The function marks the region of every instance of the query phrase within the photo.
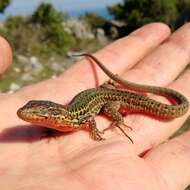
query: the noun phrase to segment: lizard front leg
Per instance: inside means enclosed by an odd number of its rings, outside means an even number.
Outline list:
[[[102,138],[101,134],[103,134],[103,132],[99,131],[97,127],[96,128],[96,123],[94,118],[91,118],[89,122],[90,122],[89,128],[90,130],[90,134],[91,138],[97,141],[104,140],[104,138]]]
[[[120,101],[112,101],[108,102],[108,103],[104,105],[103,110],[104,113],[113,119],[113,121],[109,127],[103,130],[103,132],[110,128],[114,127],[118,127],[127,138],[133,143],[133,141],[125,132],[120,126],[120,125],[124,125],[126,127],[130,128],[132,131],[132,128],[124,124],[124,121],[122,116],[119,112],[118,110],[119,110],[121,104]]]
[[[100,86],[100,87],[105,88],[112,89],[116,89],[117,84],[114,80],[110,79],[106,82],[105,82],[101,85]],[[118,76],[117,73],[116,76]]]
[[[88,126],[90,131],[90,135],[93,140],[100,141],[105,139],[100,136],[104,133],[100,131],[99,131],[97,127],[96,126],[96,122],[94,118],[95,117],[90,116],[92,117],[88,116],[90,117],[87,116],[87,117],[80,118],[80,124],[85,123],[83,124],[88,123]]]

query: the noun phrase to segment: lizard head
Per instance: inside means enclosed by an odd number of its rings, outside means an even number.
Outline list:
[[[48,101],[45,101],[34,100],[30,101],[25,105],[19,109],[18,109],[17,113],[18,117],[25,121],[35,124],[44,126],[52,128],[54,128],[61,125],[64,126],[64,125],[68,125],[69,117],[68,111],[67,111],[63,105]]]

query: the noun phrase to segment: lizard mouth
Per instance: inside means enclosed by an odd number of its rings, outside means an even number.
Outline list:
[[[17,116],[21,119],[28,122],[35,124],[41,124],[43,120],[44,123],[44,117],[36,115],[37,114],[27,113],[27,112],[22,110],[22,108],[20,108],[17,112]]]

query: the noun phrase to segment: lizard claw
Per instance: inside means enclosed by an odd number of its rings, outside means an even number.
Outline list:
[[[122,124],[123,126],[130,129],[132,132],[133,130],[133,128],[123,123]]]
[[[105,138],[104,138],[99,134],[103,134],[103,132],[99,131],[92,131],[91,134],[92,139],[96,140],[97,141],[105,140]]]

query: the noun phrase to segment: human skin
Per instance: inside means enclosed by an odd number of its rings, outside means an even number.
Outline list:
[[[168,141],[168,137],[181,127],[182,123],[187,119],[189,112],[180,118],[169,121],[163,121],[154,119],[147,116],[135,114],[126,116],[125,123],[133,128],[131,132],[127,127],[125,130],[129,136],[134,140],[134,145],[117,129],[106,131],[105,135],[106,141],[97,142],[90,139],[88,133],[82,130],[71,133],[62,133],[56,138],[51,138],[48,142],[47,138],[41,138],[46,132],[46,128],[31,125],[19,119],[16,114],[17,109],[22,106],[28,101],[33,99],[44,100],[48,100],[63,104],[69,102],[75,95],[81,91],[95,86],[96,82],[92,66],[87,59],[83,59],[74,65],[57,78],[48,80],[25,87],[12,94],[0,94],[0,148],[1,152],[0,161],[0,187],[5,190],[9,189],[14,190],[37,190],[42,189],[47,190],[72,189],[83,190],[87,189],[94,190],[116,190],[114,189],[124,190],[128,189],[135,190],[182,190],[190,183],[190,130],[183,134]],[[153,23],[144,26],[134,32],[128,36],[114,42],[96,53],[95,56],[105,64],[110,70],[126,79],[134,82],[172,88],[180,92],[190,99],[190,70],[188,69],[175,79],[183,70],[190,60],[190,24],[187,23],[172,34],[167,25],[160,23]],[[2,73],[8,68],[11,63],[11,50],[9,44],[2,38],[0,38],[0,73]],[[100,130],[107,127],[111,123],[105,117],[96,116],[97,125]],[[106,75],[96,66],[94,66],[98,76],[98,81],[100,84],[107,80]],[[156,96],[155,98],[164,102],[164,99]]]

